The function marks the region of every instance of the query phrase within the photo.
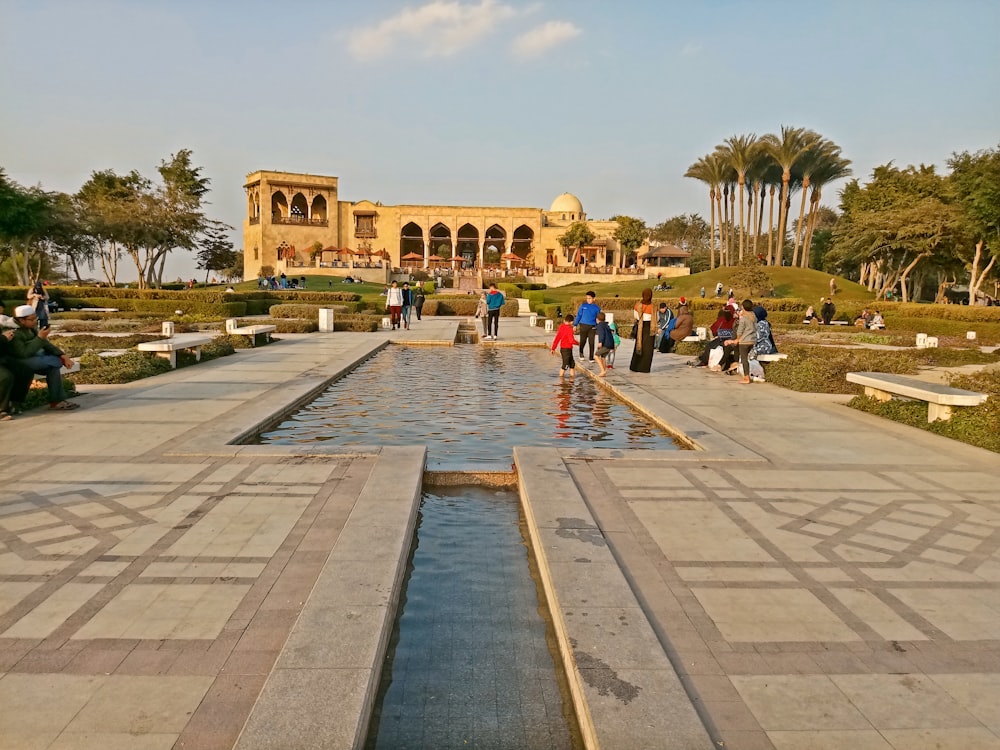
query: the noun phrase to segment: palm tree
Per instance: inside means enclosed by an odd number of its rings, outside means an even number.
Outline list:
[[[807,223],[804,245],[804,258],[803,267],[808,267],[808,256],[811,245],[822,194],[822,187],[831,182],[850,176],[853,172],[850,168],[851,161],[841,157],[841,149],[830,142],[831,148],[822,163],[813,170],[811,177],[811,189],[809,219]]]
[[[753,164],[756,156],[758,139],[755,133],[727,138],[717,151],[735,172],[738,190],[739,208],[739,260],[743,261],[745,242],[745,212],[744,189],[747,172]]]
[[[801,244],[801,240],[805,234],[805,209],[810,183],[810,178],[814,171],[820,167],[830,151],[836,147],[833,143],[821,137],[817,137],[812,146],[796,161],[795,168],[801,179],[801,192],[800,213],[798,221],[795,226],[795,240],[793,250],[792,267],[799,267],[799,251]],[[804,259],[809,253],[803,251],[804,261],[801,267],[808,267],[808,262]]]
[[[720,196],[725,169],[724,162],[714,152],[700,159],[690,166],[684,176],[704,182],[709,187],[710,207],[710,268],[714,269],[716,265],[715,245],[716,203]],[[721,236],[720,238],[720,264],[721,262]],[[719,217],[721,225],[721,212]]]
[[[802,128],[797,128],[789,126],[781,126],[780,136],[769,134],[761,139],[764,148],[767,152],[782,169],[782,187],[779,202],[779,220],[777,258],[779,264],[782,257],[785,228],[787,223],[787,207],[789,200],[789,183],[791,179],[791,171],[796,162],[811,146],[817,134]]]
[[[770,158],[760,146],[755,151],[754,158],[750,167],[747,172],[747,178],[751,186],[751,196],[755,202],[757,217],[755,221],[752,211],[749,218],[753,231],[753,243],[751,251],[756,257],[758,253],[758,242],[762,229],[764,200],[765,202],[768,172],[773,163]]]

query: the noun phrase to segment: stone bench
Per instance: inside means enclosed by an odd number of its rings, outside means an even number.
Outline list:
[[[201,353],[201,347],[212,341],[212,336],[196,333],[190,334],[179,334],[167,339],[139,343],[137,347],[139,351],[151,352],[162,358],[168,359],[172,368],[176,370],[176,352],[180,350],[189,350],[194,352],[196,361],[200,361]]]
[[[270,343],[271,334],[276,330],[276,326],[267,324],[258,324],[246,326],[237,326],[237,319],[226,319],[225,329],[226,333],[232,335],[245,335],[250,337],[251,347],[255,346],[257,335],[264,335],[266,343]]]
[[[782,353],[774,353],[772,354],[761,354],[756,357],[757,361],[764,363],[765,362],[771,362],[783,360],[787,359],[789,355]]]
[[[928,422],[951,419],[953,406],[976,406],[985,402],[989,395],[961,389],[937,383],[931,383],[900,375],[874,372],[850,372],[845,376],[849,382],[864,386],[865,395],[886,402],[896,396],[928,402]]]

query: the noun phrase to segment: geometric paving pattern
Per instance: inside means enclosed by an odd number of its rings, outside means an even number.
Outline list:
[[[1000,747],[1000,591],[1000,507],[991,476],[969,472],[882,473],[876,470],[785,470],[770,466],[729,468],[567,461],[570,471],[600,524],[625,524],[632,542],[615,544],[616,553],[632,573],[676,656],[675,665],[719,736],[734,748],[859,747],[863,748]]]

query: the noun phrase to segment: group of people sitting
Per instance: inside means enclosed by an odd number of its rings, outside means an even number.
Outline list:
[[[855,320],[855,326],[870,330],[883,330],[886,326],[883,317],[878,309],[873,312],[866,307],[858,316]]]
[[[763,380],[763,370],[756,358],[762,355],[778,353],[766,312],[760,304],[755,306],[749,298],[738,304],[732,298],[719,312],[711,327],[712,336],[697,359],[688,362],[688,366],[705,367],[710,370],[730,374],[742,373],[741,383],[751,383],[752,379]]]
[[[13,317],[5,316],[4,303],[0,302],[0,394],[0,421],[6,421],[21,413],[35,373],[44,375],[47,383],[50,409],[56,411],[66,411],[78,408],[78,404],[67,401],[60,368],[73,366],[73,360],[48,340],[50,329],[47,324],[41,325],[35,308],[31,305],[21,305],[15,308]]]

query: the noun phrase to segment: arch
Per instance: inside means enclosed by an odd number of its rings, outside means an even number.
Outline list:
[[[453,244],[451,234],[451,229],[446,225],[440,222],[431,227],[430,232],[430,251],[432,255],[438,255],[443,247],[447,250],[446,257],[451,257]]]
[[[287,198],[281,190],[273,192],[271,200],[271,208],[272,220],[278,220],[289,217],[289,208]]]
[[[467,223],[459,228],[457,233],[456,254],[461,256],[464,260],[470,263],[475,263],[479,253],[479,231],[474,225]]]
[[[487,229],[484,235],[484,242],[488,245],[495,246],[498,251],[502,254],[506,251],[506,244],[507,234],[506,230],[498,224],[494,224]]]
[[[300,192],[294,195],[291,202],[290,213],[290,217],[297,220],[304,221],[308,219],[308,205],[305,196]]]
[[[311,220],[318,221],[327,221],[327,201],[322,195],[318,195],[312,200],[311,210],[309,215]]]
[[[399,258],[410,253],[417,253],[422,256],[424,252],[424,243],[423,230],[421,226],[415,222],[408,222],[400,231],[400,247]]]
[[[534,240],[534,231],[528,226],[523,224],[515,228],[512,236],[511,245],[511,252],[524,259],[530,254],[533,248]]]

